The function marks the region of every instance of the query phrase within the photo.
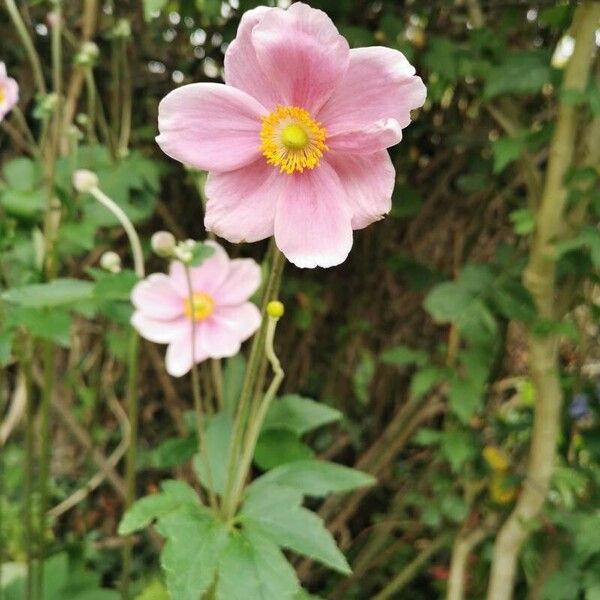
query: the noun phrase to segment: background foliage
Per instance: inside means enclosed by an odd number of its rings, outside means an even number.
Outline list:
[[[596,273],[600,262],[598,162],[584,162],[599,142],[600,97],[597,61],[586,89],[560,92],[564,66],[553,52],[571,27],[575,3],[338,1],[313,0],[310,5],[326,10],[353,46],[383,44],[403,51],[428,85],[428,100],[391,154],[398,172],[392,213],[384,221],[356,234],[354,249],[345,264],[330,270],[300,271],[288,264],[282,294],[288,312],[279,327],[277,344],[286,373],[284,402],[270,413],[255,455],[256,473],[317,456],[360,469],[377,477],[378,485],[321,500],[321,490],[301,490],[289,499],[290,511],[298,510],[304,493],[339,543],[354,573],[347,577],[291,553],[304,588],[329,599],[438,598],[447,594],[451,565],[460,572],[468,597],[484,598],[495,533],[511,510],[523,484],[536,399],[528,365],[527,333],[560,336],[559,375],[564,397],[556,462],[546,505],[521,553],[516,598],[600,599],[599,427],[600,411]],[[45,598],[114,599],[121,573],[117,525],[124,511],[122,465],[110,463],[124,433],[121,405],[125,396],[131,270],[112,276],[97,267],[102,252],[116,248],[127,262],[127,242],[116,221],[87,197],[75,195],[69,181],[76,165],[98,172],[102,189],[116,200],[145,235],[166,228],[182,239],[206,237],[202,225],[202,174],[185,172],[155,146],[157,103],[175,84],[219,80],[226,44],[234,37],[241,12],[259,4],[251,0],[109,1],[99,4],[90,34],[100,51],[72,106],[69,150],[55,164],[56,189],[62,208],[55,244],[59,282],[42,290],[25,286],[41,284],[48,213],[43,169],[9,119],[1,135],[0,242],[2,408],[17,405],[25,384],[14,359],[34,351],[29,364],[37,398],[43,393],[43,376],[38,350],[54,342],[57,393],[53,399],[50,506],[58,505],[100,469],[108,478],[74,507],[54,518],[44,536],[52,554]],[[143,343],[140,369],[141,403],[137,493],[162,502],[172,493],[187,494],[195,445],[189,383],[167,378],[158,347]],[[542,318],[521,279],[539,220],[532,200],[541,189],[559,104],[575,106],[582,136],[566,178],[570,216],[556,248],[558,319]],[[22,471],[25,429],[19,424],[1,449],[0,554],[4,598],[22,598],[20,568],[27,546],[20,505],[28,492]],[[36,98],[34,77],[7,13],[0,11],[1,58],[19,83],[30,126],[37,133],[44,125],[45,98]],[[153,529],[134,538],[133,593],[141,600],[166,598],[158,563],[160,539]],[[49,64],[49,1],[20,3],[40,53]],[[66,67],[81,59],[82,5],[64,2]],[[178,527],[160,505],[120,527],[129,534],[159,516],[157,529],[167,540]],[[182,555],[164,551],[162,564],[203,554],[196,545],[212,524],[196,520],[184,525],[197,532]],[[233,403],[245,365],[240,356],[225,363],[225,399]],[[346,574],[348,568],[342,555],[303,548],[301,540],[290,547]],[[262,258],[267,244],[228,248],[231,253]],[[131,132],[122,129],[132,100]],[[164,268],[148,251],[151,271]],[[34,512],[43,499],[31,494]],[[253,507],[259,516],[269,508]],[[294,515],[279,519],[294,524]]]

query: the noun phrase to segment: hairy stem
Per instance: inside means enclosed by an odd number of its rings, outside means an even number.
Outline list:
[[[532,522],[537,518],[545,502],[550,484],[556,447],[560,430],[559,423],[562,394],[558,370],[558,335],[537,336],[529,334],[529,365],[536,400],[532,435],[528,464],[522,492],[513,511],[500,530],[495,543],[487,599],[492,600],[508,600],[512,599],[518,557]],[[577,124],[576,106],[560,103],[556,126],[550,149],[548,168],[543,192],[536,218],[536,231],[527,268],[524,274],[524,282],[535,300],[539,316],[544,319],[555,319],[556,263],[551,246],[561,229],[567,197],[564,178],[573,161]],[[586,86],[594,49],[594,35],[600,16],[600,3],[588,1],[579,6],[575,14],[575,50],[565,72],[563,89],[583,90]]]

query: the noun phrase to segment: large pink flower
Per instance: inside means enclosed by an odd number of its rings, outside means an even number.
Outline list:
[[[8,77],[4,62],[0,62],[0,121],[2,121],[7,113],[17,104],[19,97],[19,87],[15,79]]]
[[[154,273],[136,285],[132,293],[132,301],[136,309],[131,321],[141,336],[153,342],[169,344],[166,355],[166,368],[169,374],[176,377],[182,376],[191,369],[194,359],[199,362],[209,358],[219,358],[232,356],[238,353],[242,342],[249,338],[259,327],[261,319],[259,309],[247,299],[259,288],[261,278],[260,267],[251,259],[238,259],[230,260],[221,246],[213,242],[206,242],[214,247],[215,253],[199,266],[190,268],[193,293],[193,303],[190,299],[184,265],[179,262],[172,262],[169,274]],[[194,354],[192,354],[192,325],[194,321]]]
[[[277,245],[290,261],[301,267],[331,266],[344,262],[352,245],[352,230],[365,227],[390,211],[395,171],[386,149],[402,140],[402,129],[410,123],[410,111],[423,105],[427,89],[402,53],[384,46],[351,49],[326,14],[299,2],[286,9],[260,7],[243,14],[236,39],[229,45],[225,57],[225,84],[202,83],[183,86],[169,93],[160,103],[158,144],[167,155],[208,172],[205,227],[232,242],[257,241],[273,235]]]

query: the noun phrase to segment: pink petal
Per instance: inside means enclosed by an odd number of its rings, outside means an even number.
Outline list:
[[[0,104],[0,120],[18,103],[19,95],[19,87],[17,82],[12,78],[7,77],[3,78],[0,74],[0,86],[4,94],[3,100]]]
[[[330,136],[349,131],[359,131],[372,124],[385,119],[395,119],[401,128],[405,128],[410,122],[410,111],[423,105],[426,97],[426,89],[421,79],[414,75],[415,70],[400,51],[384,47],[369,47],[350,50],[350,64],[344,77],[317,117],[325,126]]]
[[[169,344],[166,354],[165,363],[166,369],[169,374],[174,377],[181,377],[190,371],[193,364],[191,336],[189,330],[186,334]],[[197,327],[195,333],[195,343],[194,354],[195,362],[199,363],[208,358],[208,355],[202,350],[201,337],[201,327]]]
[[[299,267],[329,267],[339,264],[345,260],[352,246],[352,229],[351,222],[352,214],[339,178],[332,167],[328,163],[323,161],[320,166],[312,170],[286,176],[286,182],[282,194],[278,200],[275,222],[275,240],[278,247],[289,260]]]
[[[239,26],[236,37],[227,48],[224,59],[224,79],[226,83],[243,91],[255,98],[266,108],[272,110],[280,101],[274,88],[260,67],[252,41],[252,30],[262,19],[265,14],[272,9],[262,6],[243,13]]]
[[[261,278],[261,270],[259,265],[252,259],[235,259],[230,262],[228,275],[226,279],[215,292],[215,299],[219,306],[240,304],[248,300],[260,286]]]
[[[191,321],[183,316],[172,320],[161,320],[149,316],[140,310],[135,311],[131,319],[131,325],[137,330],[141,337],[156,343],[169,343],[183,336],[187,331],[187,335],[191,335],[190,329]]]
[[[375,153],[366,155],[346,154],[331,152],[327,154],[327,160],[336,171],[344,189],[347,200],[353,211],[352,222],[352,229],[361,229],[380,219],[391,210],[392,203],[391,199],[395,181],[395,170],[387,151],[383,150]]]
[[[204,223],[207,230],[215,233],[231,242],[254,242],[270,237],[273,233],[276,201],[284,178],[277,170],[262,158],[252,164],[237,170],[224,173],[209,173],[205,189],[207,197],[206,213]]]
[[[379,151],[394,145],[400,142],[402,138],[402,130],[396,119],[384,119],[368,125],[361,129],[357,130],[340,133],[327,138],[327,145],[331,150],[348,153],[368,154]]]
[[[147,316],[151,316],[152,318],[166,320],[173,319],[182,315],[184,311],[184,304],[181,297],[177,292],[173,285],[171,280],[167,275],[160,273],[155,273],[136,284],[132,291],[131,298],[133,305]]]
[[[203,170],[227,171],[239,168],[255,160],[261,155],[259,134],[261,127],[261,116],[267,112],[259,102],[244,92],[233,87],[214,83],[200,83],[182,86],[170,92],[160,103],[158,121],[160,134],[155,140],[166,154],[175,159]]]
[[[193,291],[198,292],[205,292],[211,295],[218,288],[228,275],[230,260],[224,249],[216,242],[209,240],[206,244],[213,247],[215,251],[213,255],[208,258],[198,267],[190,267],[190,277]],[[189,298],[189,288],[185,268],[181,262],[173,261],[170,266],[169,275],[171,281],[174,288],[182,298]]]
[[[294,4],[287,10],[275,8],[265,13],[252,32],[252,40],[259,64],[279,94],[282,104],[302,107],[312,113],[316,112],[327,100],[347,69],[349,58],[349,49],[347,41],[340,35],[330,18],[323,12],[300,2]]]
[[[206,354],[214,358],[230,357],[238,353],[242,342],[249,338],[260,326],[261,319],[260,312],[256,306],[248,301],[238,306],[219,306],[211,318],[202,323],[201,338],[201,347]]]

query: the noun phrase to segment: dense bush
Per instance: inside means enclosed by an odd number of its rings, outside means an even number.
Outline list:
[[[325,10],[352,47],[382,45],[403,52],[427,85],[427,100],[390,154],[397,173],[391,213],[382,221],[354,232],[354,246],[346,262],[329,269],[300,269],[283,261],[273,241],[224,245],[231,258],[251,258],[261,264],[264,285],[247,293],[259,306],[278,298],[286,309],[273,304],[257,335],[234,357],[202,361],[189,379],[169,376],[161,349],[132,330],[132,289],[145,274],[169,269],[152,233],[166,229],[179,241],[175,257],[188,273],[216,260],[204,226],[206,174],[165,157],[156,144],[158,104],[168,92],[186,83],[221,81],[224,53],[235,36],[242,14],[260,4],[251,0],[5,1],[0,14],[0,59],[19,86],[19,103],[3,114],[10,90],[5,77],[0,83],[0,300],[0,598],[178,600],[204,598],[256,600],[317,597],[336,599],[524,598],[557,600],[600,599],[600,358],[598,348],[599,186],[600,136],[599,3],[537,2],[313,0],[311,6]],[[140,233],[143,257],[131,258],[131,235],[110,209],[113,201]],[[72,181],[84,169],[97,174],[97,181]],[[230,461],[231,435],[240,445]]]

